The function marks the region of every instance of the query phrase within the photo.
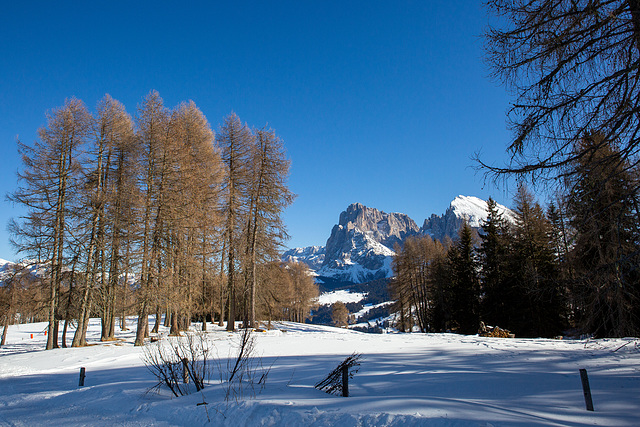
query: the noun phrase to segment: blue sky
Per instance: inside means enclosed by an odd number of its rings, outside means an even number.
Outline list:
[[[37,129],[45,123],[45,111],[62,105],[67,97],[81,98],[91,109],[106,92],[123,103],[132,115],[144,95],[155,88],[170,107],[190,98],[199,106],[215,129],[232,110],[251,126],[261,127],[268,123],[284,141],[292,164],[290,187],[299,197],[283,216],[292,237],[287,246],[323,245],[342,210],[355,201],[389,212],[405,212],[420,225],[431,213],[442,214],[457,194],[492,197],[510,206],[510,193],[483,182],[483,176],[473,169],[472,155],[479,151],[488,162],[503,163],[509,136],[504,119],[510,100],[504,88],[491,80],[483,56],[481,33],[489,20],[479,1],[352,1],[122,2],[2,2],[0,15],[0,194],[13,191],[20,162],[16,148],[16,137],[30,144],[36,137]],[[15,259],[6,230],[7,221],[22,212],[3,199],[0,203],[0,258]]]

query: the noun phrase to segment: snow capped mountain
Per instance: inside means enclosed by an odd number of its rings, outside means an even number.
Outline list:
[[[26,272],[31,275],[35,277],[44,277],[46,270],[45,266],[38,265],[25,261],[20,263],[16,263],[2,259],[0,259],[0,283],[14,275],[18,272]]]
[[[308,247],[291,249],[283,253],[282,260],[288,262],[301,262],[305,264],[313,271],[319,270],[321,268],[325,258],[325,246],[310,246]]]
[[[480,229],[482,223],[487,217],[487,202],[476,197],[460,195],[453,200],[444,214],[439,216],[434,214],[424,221],[424,226],[420,229],[411,218],[401,213],[388,213],[356,203],[350,205],[339,215],[339,223],[334,226],[325,247],[317,246],[292,249],[284,253],[282,259],[286,261],[298,261],[306,263],[318,276],[356,283],[362,283],[368,281],[393,276],[391,262],[395,253],[393,249],[395,244],[402,244],[408,237],[418,235],[428,235],[435,239],[443,240],[446,236],[454,240],[466,220],[472,228]],[[508,220],[513,221],[514,213],[504,206],[497,204],[498,210]]]
[[[470,227],[478,229],[487,218],[487,202],[476,197],[460,195],[453,200],[444,214],[440,216],[432,214],[430,218],[426,219],[421,230],[422,233],[430,236],[435,239],[441,240],[448,236],[454,241],[465,221],[469,222]],[[513,221],[514,215],[512,211],[503,205],[497,204],[498,210],[506,220]]]
[[[380,278],[391,277],[393,273],[391,266],[392,258],[395,254],[392,250],[376,241],[369,235],[356,228],[347,229],[343,226],[337,225],[327,243],[327,252],[323,266],[317,272],[318,276],[330,277],[338,280],[359,283]]]

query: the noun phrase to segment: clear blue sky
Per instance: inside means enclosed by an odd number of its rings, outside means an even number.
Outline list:
[[[1,2],[0,16],[0,194],[11,192],[16,186],[15,172],[20,166],[15,143],[16,136],[28,144],[36,138],[36,130],[45,123],[45,111],[62,105],[66,97],[79,97],[92,109],[105,92],[122,102],[132,115],[143,96],[155,88],[170,108],[183,100],[194,100],[215,129],[232,110],[251,126],[260,127],[268,123],[285,142],[292,164],[290,187],[299,197],[284,215],[291,237],[288,247],[324,244],[341,211],[354,201],[389,212],[404,212],[419,224],[433,213],[442,214],[457,194],[492,197],[510,206],[510,195],[490,184],[484,185],[470,158],[477,150],[490,162],[503,163],[509,135],[504,122],[509,99],[504,88],[491,81],[483,57],[481,33],[489,20],[479,1],[320,1],[148,2],[144,1],[72,2]],[[14,259],[6,230],[7,221],[22,212],[3,199],[0,205],[0,258]]]

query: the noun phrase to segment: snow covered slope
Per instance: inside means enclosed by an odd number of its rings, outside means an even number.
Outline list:
[[[325,246],[310,246],[303,248],[293,248],[283,253],[282,260],[288,262],[301,262],[307,265],[314,272],[322,267],[325,257]]]
[[[202,392],[173,399],[164,387],[157,393],[148,391],[156,382],[142,361],[143,348],[133,346],[136,324],[131,318],[128,332],[116,330],[117,342],[99,342],[100,322],[92,318],[88,333],[90,347],[45,350],[44,323],[10,326],[6,345],[0,348],[0,426],[78,425],[175,426],[424,426],[616,426],[623,427],[640,425],[640,347],[637,339],[615,339],[568,341],[540,339],[505,339],[447,334],[366,334],[338,328],[290,323],[277,324],[278,330],[256,333],[256,354],[262,357],[262,365],[271,369],[263,389],[257,387],[255,399],[250,398],[250,393],[225,405],[224,384],[220,382],[218,368],[227,366],[227,357],[235,352],[239,335],[211,325],[205,337],[215,348],[219,361],[213,376]],[[350,398],[331,396],[312,387],[354,351],[363,356],[359,372],[349,381]],[[586,412],[579,374],[581,368],[587,369],[596,412]],[[85,387],[78,387],[79,367],[86,367]]]

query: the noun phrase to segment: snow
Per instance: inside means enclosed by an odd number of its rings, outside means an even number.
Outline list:
[[[468,219],[470,227],[481,227],[483,221],[487,219],[487,202],[479,198],[472,196],[466,196],[460,195],[451,202],[450,207],[457,217]],[[497,204],[497,210],[507,219],[513,221],[514,216],[512,211],[503,205]]]
[[[317,300],[318,304],[323,305],[332,304],[339,301],[345,303],[355,303],[360,301],[366,297],[366,293],[351,292],[347,290],[339,290],[337,291],[327,292],[320,295]]]
[[[391,266],[393,257],[396,253],[377,241],[368,233],[355,229],[350,239],[350,246],[347,252],[342,252],[334,262],[330,265],[325,265],[317,272],[319,276],[335,278],[350,281],[354,283],[361,283],[373,278],[386,277],[391,277],[393,273]],[[380,268],[372,269],[366,267],[360,263],[368,258],[382,258],[382,265]]]
[[[361,317],[365,315],[370,311],[374,309],[390,305],[393,303],[389,301],[385,302],[380,303],[373,305],[375,304],[367,304],[361,309],[357,312],[354,313],[354,318],[355,316],[356,321]],[[353,326],[368,326],[368,323],[363,323],[361,324],[357,324]]]
[[[308,247],[291,249],[283,253],[282,260],[288,262],[302,262],[308,265],[312,271],[318,270],[323,264],[325,257],[325,246],[310,246]]]
[[[222,385],[216,379],[201,392],[174,399],[166,391],[146,393],[154,384],[154,379],[141,360],[142,348],[133,346],[135,323],[130,321],[130,332],[117,331],[118,342],[99,343],[99,322],[93,319],[89,331],[90,347],[43,351],[45,323],[10,326],[6,346],[0,348],[0,426],[27,425],[66,425],[187,426],[207,424],[225,426],[424,426],[494,426],[569,425],[640,426],[640,346],[637,339],[569,340],[483,338],[448,334],[365,334],[345,329],[290,323],[277,323],[278,330],[257,334],[256,351],[271,368],[265,388],[252,399],[248,397],[225,405]],[[364,354],[360,370],[350,382],[350,398],[327,395],[312,386],[354,351]],[[209,325],[208,338],[214,343],[222,360],[232,352],[239,335]],[[580,367],[588,370],[595,412],[586,412],[579,374]],[[86,367],[85,387],[78,387],[79,367]]]

